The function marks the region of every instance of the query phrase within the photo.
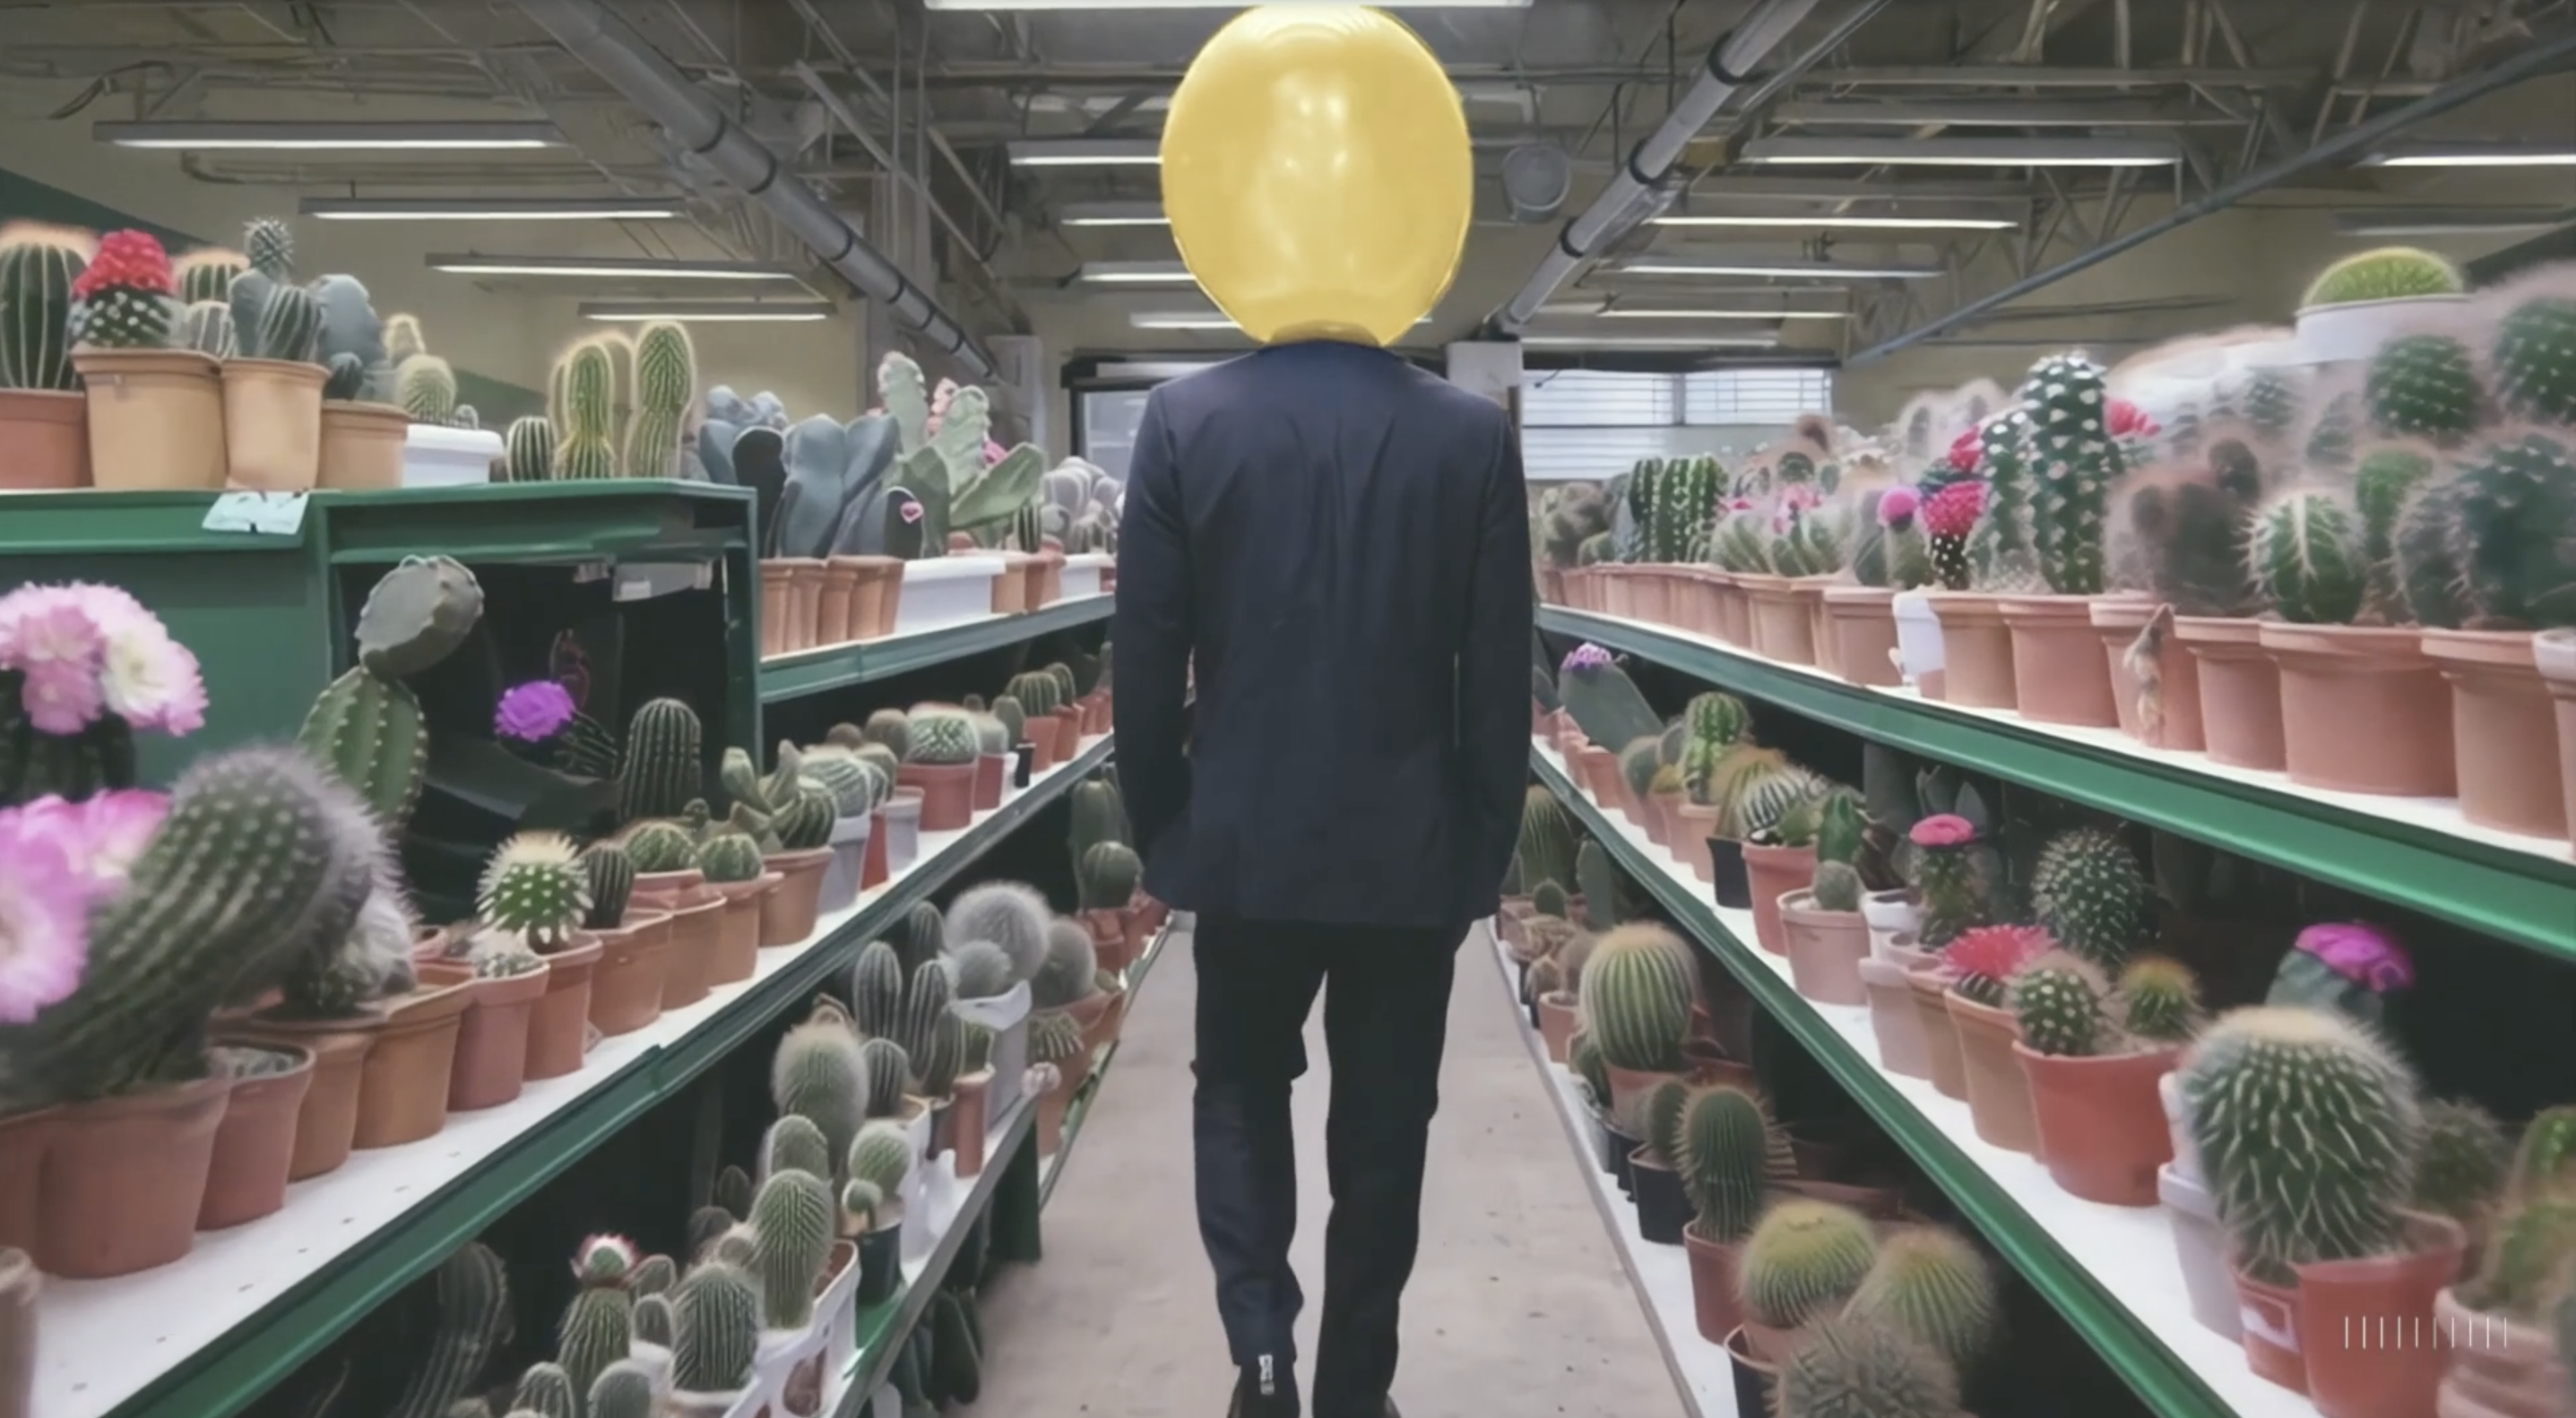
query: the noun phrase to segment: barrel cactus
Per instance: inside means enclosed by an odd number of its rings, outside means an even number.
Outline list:
[[[902,961],[894,946],[885,940],[872,941],[860,951],[852,970],[851,995],[854,1021],[859,1031],[870,1039],[882,1038],[902,1042],[905,982]]]
[[[898,1194],[914,1163],[911,1140],[901,1125],[885,1121],[875,1121],[862,1128],[849,1147],[846,1172],[853,1181],[866,1181],[876,1185],[885,1196],[892,1197]]]
[[[2499,319],[2489,353],[2499,402],[2508,414],[2540,423],[2564,426],[2576,425],[2576,298],[2542,293],[2521,301]]]
[[[2421,1124],[2414,1080],[2378,1039],[2337,1015],[2295,1008],[2259,1007],[2230,1013],[2205,1034],[2179,1074],[2195,1142],[2225,1225],[2238,1244],[2245,1272],[2267,1283],[2290,1284],[2295,1264],[2390,1254],[2402,1246],[2401,1207],[2407,1202]]]
[[[66,392],[77,388],[70,357],[74,289],[87,266],[92,243],[84,233],[29,223],[12,223],[0,229],[0,389]]]
[[[1976,1004],[1997,1008],[2006,1006],[2009,981],[2030,963],[2049,952],[2053,944],[2044,929],[2014,925],[1982,925],[1963,932],[1942,948],[1942,962],[1953,972],[1952,991]]]
[[[1891,1325],[1843,1318],[1818,1327],[1781,1368],[1775,1392],[1776,1418],[1950,1418],[1961,1411],[1957,1377],[1932,1350]]]
[[[1014,984],[1010,959],[1000,947],[989,941],[968,941],[949,952],[947,958],[959,998],[970,1000],[994,999],[1010,992]]]
[[[447,361],[437,356],[421,354],[404,361],[396,370],[396,399],[414,423],[443,426],[453,423],[458,402],[458,388],[454,371]]]
[[[2257,433],[2268,439],[2284,438],[2298,421],[2303,392],[2295,380],[2276,369],[2265,369],[2246,382],[2244,396],[2245,422]]]
[[[2445,446],[2461,442],[2478,427],[2486,400],[2471,351],[2465,342],[2447,334],[2427,333],[2401,336],[2382,345],[2369,363],[2363,395],[2372,427],[2383,438],[2419,438]]]
[[[2179,962],[2159,956],[2141,956],[2133,958],[2119,976],[2115,993],[2124,1031],[2133,1039],[2150,1047],[2180,1043],[2192,1038],[2202,1022],[2197,983],[2191,971]]]
[[[1077,923],[1060,920],[1050,924],[1045,962],[1031,980],[1032,1006],[1040,1010],[1063,1008],[1097,994],[1097,953],[1089,934]]]
[[[700,1264],[680,1281],[671,1296],[673,1336],[670,1381],[674,1391],[685,1394],[731,1394],[750,1387],[759,1342],[761,1291],[750,1275],[736,1265],[712,1261]]]
[[[871,1036],[864,1039],[861,1050],[868,1087],[864,1109],[869,1119],[899,1117],[904,1111],[911,1072],[910,1059],[893,1038]]]
[[[592,1385],[585,1401],[587,1418],[651,1418],[654,1395],[654,1378],[651,1370],[630,1359],[622,1360],[603,1371]]]
[[[936,707],[917,710],[909,716],[909,744],[905,762],[927,765],[949,766],[973,763],[979,752],[978,740],[972,720],[963,710]]]
[[[2248,568],[2271,606],[2287,620],[2300,624],[2349,625],[2362,609],[2368,586],[2369,569],[2359,517],[2351,503],[2332,493],[2314,489],[2289,492],[2260,510],[2247,549]]]
[[[999,947],[1010,961],[1012,984],[1033,978],[1046,959],[1051,914],[1044,896],[1023,882],[991,881],[969,888],[952,902],[945,916],[945,943],[953,950],[970,942],[988,942]]]
[[[2465,599],[2479,624],[2501,628],[2551,628],[2576,625],[2576,555],[2569,550],[2570,528],[2576,528],[2576,448],[2562,435],[2531,433],[2516,441],[2494,444],[2459,468],[2454,481],[2456,540]]]
[[[2434,460],[2425,450],[2404,444],[2390,444],[2371,450],[2362,457],[2355,472],[2353,497],[2361,521],[2363,552],[2370,574],[2365,606],[2380,621],[2397,621],[2406,618],[2405,594],[2400,577],[2401,565],[2396,541],[2406,507],[2434,473]]]
[[[699,867],[709,882],[746,883],[759,880],[765,869],[760,843],[750,833],[727,829],[710,835],[699,847]]]
[[[1956,1370],[1965,1371],[1989,1349],[2000,1328],[2000,1302],[1994,1269],[1984,1255],[1960,1236],[1939,1227],[1916,1225],[1899,1228],[1880,1241],[1874,1264],[1847,1305],[1843,1317],[1888,1324],[1942,1355]]]
[[[552,463],[556,434],[551,422],[543,415],[526,415],[513,420],[506,429],[504,466],[508,482],[542,482],[552,477]]]
[[[633,714],[626,738],[625,758],[620,774],[620,809],[627,820],[676,817],[704,791],[703,729],[695,712],[685,701],[667,697],[648,701]]]
[[[2103,988],[2097,970],[2082,958],[2060,952],[2033,962],[2007,981],[2007,996],[2024,1044],[2035,1053],[2063,1057],[2089,1057],[2105,1051],[2107,1030],[2102,1007]]]
[[[1615,929],[1599,939],[1584,971],[1580,992],[1581,1023],[1613,1068],[1641,1072],[1676,1072],[1681,1066],[1681,1046],[1689,1030],[1695,983],[1690,947],[1660,925],[1640,924]]]
[[[2428,1099],[2422,1106],[2423,1129],[2410,1188],[2409,1205],[2417,1210],[2451,1217],[2479,1230],[2504,1191],[2513,1155],[2513,1143],[2494,1116],[2474,1103]]]
[[[791,1028],[781,1039],[772,1059],[771,1099],[781,1113],[798,1115],[813,1123],[825,1140],[827,1159],[840,1157],[865,1121],[869,1082],[859,1039],[846,1022],[826,1015]]]
[[[1744,1243],[1739,1260],[1739,1288],[1747,1319],[1772,1329],[1792,1330],[1833,1317],[1858,1289],[1874,1265],[1877,1247],[1871,1221],[1860,1213],[1833,1203],[1794,1197],[1780,1201],[1761,1217]]]
[[[1105,841],[1094,844],[1083,856],[1075,871],[1081,910],[1122,910],[1132,904],[1142,876],[1142,861],[1132,848],[1121,842]]]
[[[752,1268],[761,1285],[764,1322],[770,1329],[801,1330],[813,1320],[816,1284],[828,1262],[838,1226],[837,1201],[827,1180],[800,1169],[774,1172],[758,1190],[749,1220],[757,1235]]]
[[[1750,1233],[1758,1217],[1767,1187],[1766,1172],[1772,1151],[1770,1126],[1760,1101],[1742,1089],[1720,1085],[1692,1094],[1681,1116],[1676,1161],[1693,1208],[1696,1230],[1706,1240],[1724,1245],[1739,1243]]]
[[[2453,264],[2438,255],[2415,248],[2388,247],[2355,254],[2332,263],[2313,280],[2302,301],[2302,307],[2311,308],[2402,298],[2455,295],[2467,289],[2464,276]]]
[[[668,819],[656,819],[639,823],[628,829],[617,844],[636,872],[651,874],[698,870],[700,865],[698,847],[694,834],[679,822]]]
[[[2045,843],[2032,877],[2032,904],[2039,920],[2060,945],[2108,973],[2120,969],[2148,927],[2149,886],[2132,850],[2114,834],[2099,828],[2079,827],[2060,833]]]
[[[513,933],[537,950],[549,952],[565,944],[581,925],[590,907],[589,879],[569,839],[551,832],[522,832],[503,843],[488,863],[478,887],[478,909],[487,925]]]

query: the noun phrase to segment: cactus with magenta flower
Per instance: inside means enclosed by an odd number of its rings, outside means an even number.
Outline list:
[[[1586,642],[1568,654],[1562,664],[1559,685],[1565,707],[1587,739],[1599,746],[1617,750],[1639,739],[1659,735],[1663,722],[1605,649]]]
[[[1998,1009],[2007,1003],[2008,982],[2023,968],[2055,947],[2045,931],[2029,926],[1989,925],[1968,929],[1941,948],[1941,960],[1953,973],[1951,989],[1966,1001]]]
[[[1973,537],[1981,524],[1989,489],[1983,480],[1970,479],[1948,483],[1924,499],[1920,513],[1934,576],[1943,590],[1966,591],[1974,584],[1970,553]]]
[[[1981,859],[1977,828],[1968,818],[1944,812],[1918,820],[1907,837],[1914,850],[1913,885],[1921,905],[1920,943],[1927,949],[1942,949],[1967,930],[1985,924],[1990,914],[1990,884]]]

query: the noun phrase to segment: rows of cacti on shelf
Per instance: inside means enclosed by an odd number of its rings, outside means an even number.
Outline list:
[[[2011,395],[1986,382],[1917,397],[1887,432],[1868,440],[1809,415],[1787,439],[1731,472],[1707,460],[1640,467],[1605,484],[1557,484],[1538,499],[1534,539],[1552,600],[1670,624],[1850,680],[2049,722],[2120,730],[2143,743],[2346,791],[2458,800],[2474,825],[2564,840],[2576,741],[2561,744],[2550,701],[2576,693],[2576,496],[2576,266],[2550,267],[2471,296],[2446,262],[2396,249],[2348,259],[2318,277],[2296,335],[2258,327],[2172,342],[2107,369],[2076,351],[2038,360]],[[2348,324],[2359,290],[2380,290],[2365,324]],[[2452,721],[2474,717],[2486,731],[2454,735]]]
[[[2548,1109],[2514,1134],[2473,1102],[2433,1097],[2397,1040],[2414,964],[2391,928],[2366,922],[2236,922],[2248,903],[2276,914],[2297,888],[2242,861],[2160,832],[2142,858],[2135,829],[2032,793],[1920,764],[1872,743],[1859,788],[1837,785],[1758,745],[1746,705],[1721,691],[1703,691],[1666,722],[1608,655],[1588,644],[1533,679],[1534,710],[1577,785],[1651,862],[1666,848],[1681,866],[1648,868],[1709,884],[1720,923],[1818,1008],[1866,1009],[1880,1068],[1965,1104],[1963,1122],[1982,1145],[2036,1157],[2056,1186],[2088,1203],[2163,1208],[2194,1317],[2242,1345],[2252,1372],[2311,1396],[2327,1418],[2431,1414],[2478,1394],[2498,1412],[2562,1413],[2576,1400],[2551,1325],[2576,1321],[2575,1109]],[[1672,1120],[1652,1098],[1738,1072],[1702,1040],[1692,953],[1661,927],[1619,923],[1626,899],[1609,854],[1544,785],[1530,790],[1501,929],[1526,971],[1527,1004],[1552,1051],[1584,1075],[1611,1123],[1651,1145]],[[2347,1326],[2383,1321],[2492,1334],[2497,1341],[2361,1351],[2335,1341]],[[1733,1261],[1757,1361],[1765,1328],[1755,1234]],[[1952,1406],[1868,1408],[1878,1418],[1949,1418]],[[1772,1353],[1785,1414],[1795,1365]],[[1841,1296],[1868,1265],[1864,1246],[1844,1263]],[[1852,1339],[1809,1337],[1842,1363]],[[1696,1197],[1688,1145],[1676,1157]]]

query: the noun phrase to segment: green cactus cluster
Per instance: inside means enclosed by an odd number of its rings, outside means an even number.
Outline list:
[[[1038,719],[1054,713],[1064,702],[1062,688],[1053,676],[1043,671],[1029,671],[1014,676],[1006,682],[1005,694],[1020,704],[1027,719]],[[871,716],[870,727],[874,728],[878,716]]]
[[[626,821],[676,817],[704,792],[703,728],[695,711],[683,700],[665,697],[646,702],[631,716],[619,781],[620,810]],[[638,862],[640,870],[657,870]]]
[[[0,389],[66,392],[77,388],[70,358],[73,287],[87,266],[90,244],[80,232],[15,222],[0,230]]]
[[[1873,1268],[1878,1247],[1870,1220],[1862,1214],[1832,1202],[1786,1197],[1763,1214],[1744,1243],[1739,1260],[1738,1286],[1747,1319],[1770,1328],[1790,1330],[1834,1317],[1853,1296]]]
[[[2259,511],[2247,547],[2247,565],[2268,604],[2285,619],[2299,624],[2348,625],[2362,612],[2369,585],[2369,569],[2360,516],[2350,501],[2325,490],[2307,489],[2286,493]]]
[[[2486,398],[2471,350],[2465,342],[2447,334],[2425,333],[2399,336],[2382,345],[2369,362],[2363,396],[2373,430],[2383,438],[2418,438],[2449,447],[2463,441],[2478,428]]]
[[[2465,279],[2456,266],[2438,255],[2415,248],[2387,247],[2355,254],[2331,263],[2311,282],[2301,303],[2305,309],[2392,299],[2459,294],[2466,289]]]
[[[2505,412],[2514,417],[2551,425],[2576,426],[2576,298],[2544,293],[2524,299],[2503,314],[2497,324],[2489,351],[2497,399]],[[5,360],[0,358],[0,385],[5,385]],[[0,309],[6,309],[5,295],[0,295]]]
[[[625,433],[623,475],[636,478],[669,478],[677,475],[684,424],[698,390],[695,352],[685,326],[673,321],[657,321],[645,323],[637,333],[634,352],[635,408]]]
[[[671,1295],[673,1342],[669,1382],[681,1394],[729,1394],[750,1387],[758,1347],[761,1316],[761,1290],[751,1276],[737,1265],[712,1261],[700,1264],[683,1277]]]
[[[458,386],[453,370],[447,361],[434,355],[418,354],[402,362],[395,370],[396,400],[414,423],[443,426],[453,422],[458,404]]]
[[[2094,827],[2078,827],[2056,834],[2042,848],[2031,881],[2032,905],[2039,921],[2060,945],[2106,972],[2117,972],[2147,932],[2150,888],[2134,854],[2115,833]]]
[[[1009,973],[1005,987],[1033,978],[1046,960],[1051,912],[1043,895],[1025,883],[999,880],[980,883],[960,894],[946,910],[944,944],[952,953],[970,943],[987,942],[997,946],[1008,959]]]
[[[1700,1236],[1721,1245],[1740,1243],[1752,1231],[1764,1202],[1773,1141],[1770,1124],[1760,1101],[1745,1090],[1720,1084],[1692,1094],[1681,1114],[1674,1160],[1683,1178]]]
[[[1961,1411],[1957,1377],[1932,1350],[1890,1325],[1840,1318],[1816,1328],[1781,1367],[1774,1395],[1776,1418],[1952,1418]]]

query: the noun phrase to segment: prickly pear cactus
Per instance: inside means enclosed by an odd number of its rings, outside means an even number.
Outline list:
[[[408,557],[376,582],[361,610],[355,631],[360,666],[388,679],[402,679],[435,666],[461,646],[480,619],[484,593],[472,573],[461,563],[444,556]]]
[[[2448,335],[2427,333],[2399,337],[2384,344],[2369,363],[2364,395],[2373,429],[2385,438],[2421,438],[2445,447],[2465,440],[2478,426],[2485,398],[2472,353],[2464,342]]]
[[[2248,568],[2271,606],[2289,621],[2305,624],[2349,625],[2362,609],[2368,586],[2368,567],[2359,518],[2351,504],[2327,492],[2310,490],[2288,493],[2259,512],[2248,547]]]
[[[2495,330],[2490,356],[2499,402],[2509,415],[2537,422],[2565,426],[2576,425],[2576,298],[2543,294],[2524,301],[2505,314]],[[0,296],[0,309],[6,309],[5,296]]]

